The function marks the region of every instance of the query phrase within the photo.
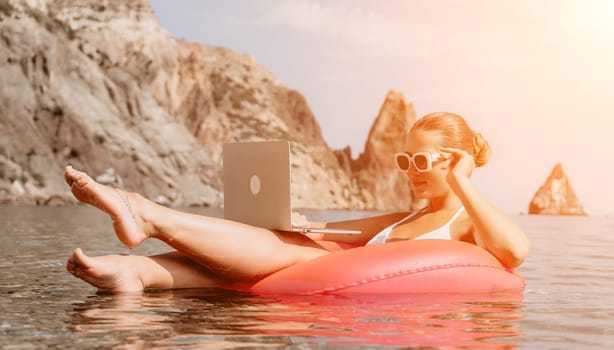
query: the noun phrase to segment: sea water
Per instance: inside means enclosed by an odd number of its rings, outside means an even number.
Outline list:
[[[95,288],[65,272],[65,261],[75,247],[82,247],[90,256],[116,253],[155,254],[170,250],[162,243],[151,239],[132,251],[124,248],[114,236],[109,218],[96,210],[83,206],[56,208],[52,207],[2,206],[0,210],[0,349],[24,349],[69,348],[172,349],[285,348],[289,349],[430,347],[435,348],[540,348],[601,349],[614,348],[614,217],[596,217],[513,216],[532,241],[532,252],[519,270],[528,285],[523,293],[485,295],[315,296],[266,296],[209,289],[162,291],[128,294],[98,293]],[[339,220],[375,214],[362,212],[329,211],[306,213],[311,220]],[[222,211],[215,209],[190,209],[201,214],[219,216]]]

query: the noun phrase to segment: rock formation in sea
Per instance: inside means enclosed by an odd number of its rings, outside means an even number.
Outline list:
[[[409,187],[404,177],[394,172],[390,154],[403,144],[402,135],[415,119],[412,107],[397,93],[388,94],[367,141],[365,152],[356,160],[351,159],[349,150],[335,153],[324,141],[318,124],[304,97],[298,92],[284,86],[265,68],[255,63],[251,56],[236,53],[226,48],[208,46],[175,39],[161,27],[147,0],[0,0],[0,202],[50,204],[72,201],[62,178],[62,169],[65,163],[169,205],[204,205],[219,206],[223,204],[221,151],[223,142],[283,139],[292,142],[293,206],[324,209],[337,208],[394,210],[407,208],[409,204]]]
[[[544,183],[535,194],[529,205],[528,214],[555,215],[587,215],[582,205],[579,201],[573,189],[570,181],[561,163],[556,164],[551,173]]]

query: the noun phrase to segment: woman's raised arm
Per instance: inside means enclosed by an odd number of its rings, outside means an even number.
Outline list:
[[[446,179],[454,193],[459,197],[474,225],[474,236],[478,245],[488,250],[501,261],[503,265],[512,268],[519,266],[528,255],[530,248],[530,243],[524,232],[511,218],[493,205],[477,191],[469,179],[475,165],[473,157],[468,153],[462,150],[454,148],[441,147],[441,151],[451,154],[450,171]]]

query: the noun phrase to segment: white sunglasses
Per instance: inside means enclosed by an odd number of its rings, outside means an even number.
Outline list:
[[[427,172],[432,170],[432,164],[437,160],[442,157],[440,153],[417,152],[412,155],[405,152],[400,153],[395,153],[395,162],[399,171],[405,172],[409,171],[411,163],[414,167],[418,172]]]

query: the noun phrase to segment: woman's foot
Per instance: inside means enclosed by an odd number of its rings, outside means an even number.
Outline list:
[[[96,257],[90,257],[84,254],[80,248],[77,248],[67,262],[67,270],[73,275],[104,291],[123,292],[129,292],[142,291],[144,286],[139,276],[135,271],[135,264],[130,260],[132,256],[111,255]]]
[[[137,194],[125,192],[117,189],[102,185],[96,182],[90,177],[86,173],[75,170],[70,166],[65,167],[65,181],[69,185],[74,196],[80,201],[94,206],[110,215],[113,222],[113,226],[116,233],[121,242],[129,248],[135,247],[149,236],[145,228],[143,217],[141,214],[145,199]]]

